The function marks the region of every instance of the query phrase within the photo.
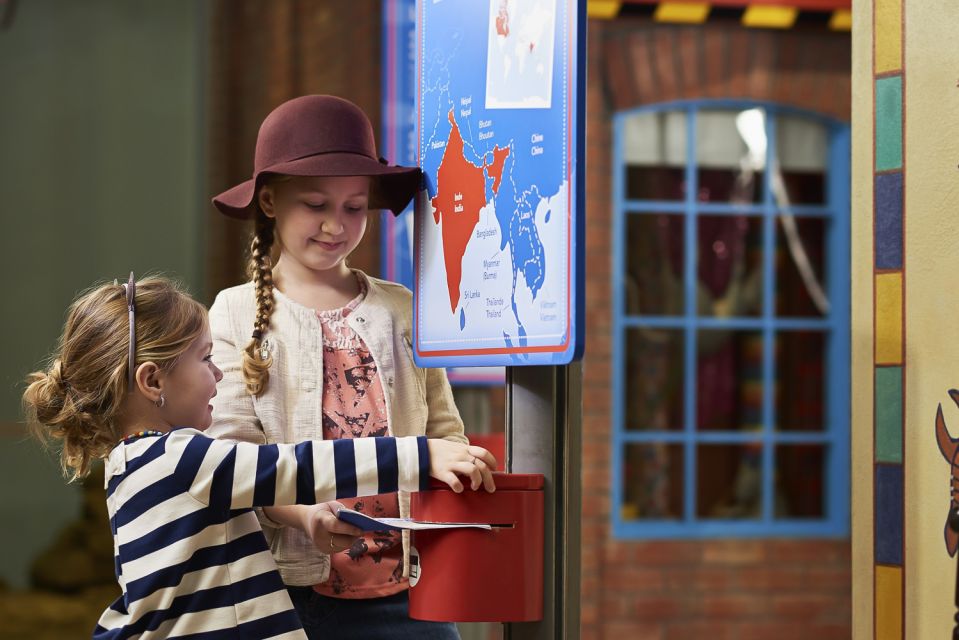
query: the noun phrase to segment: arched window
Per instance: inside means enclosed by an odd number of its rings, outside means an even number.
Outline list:
[[[849,126],[825,117],[772,104],[732,101],[664,103],[618,114],[614,117],[613,320],[613,533],[619,537],[832,536],[849,533]]]

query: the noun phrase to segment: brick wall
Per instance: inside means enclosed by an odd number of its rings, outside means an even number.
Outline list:
[[[582,568],[582,635],[583,639],[733,639],[849,638],[851,634],[849,539],[800,541],[778,540],[650,541],[612,540],[610,531],[611,405],[611,263],[612,115],[616,112],[651,103],[704,98],[749,98],[793,105],[848,120],[850,111],[850,36],[817,30],[778,32],[743,29],[736,24],[717,21],[695,27],[656,25],[646,18],[589,23],[587,122],[586,247],[587,255],[586,324],[587,346],[584,362]]]
[[[749,640],[814,638],[821,640],[850,638],[850,585],[849,546],[847,541],[716,540],[700,542],[659,541],[655,542],[608,541],[599,552],[604,589],[591,593],[583,591],[584,612],[588,602],[595,611],[592,620],[583,622],[583,638],[631,638],[676,640],[697,638]]]
[[[624,18],[611,22],[591,24],[589,89],[601,91],[599,98],[609,109],[622,110],[647,104],[684,99],[720,98],[765,100],[799,107],[848,121],[850,117],[851,81],[850,38],[847,33],[829,32],[820,27],[802,27],[787,31],[747,29],[734,22],[715,20],[701,26],[659,25],[645,18]]]

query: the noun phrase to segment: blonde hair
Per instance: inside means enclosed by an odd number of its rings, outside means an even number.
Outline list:
[[[94,460],[105,457],[121,437],[117,422],[128,388],[129,323],[125,289],[122,285],[114,283],[97,286],[81,294],[71,306],[57,350],[52,354],[48,368],[28,375],[23,401],[32,432],[41,442],[47,443],[51,437],[62,441],[60,460],[63,472],[72,481],[87,475]],[[137,282],[135,293],[135,364],[151,361],[163,370],[172,370],[179,358],[203,332],[206,326],[206,309],[187,294],[176,284],[162,277],[147,277]]]
[[[256,214],[254,232],[251,244],[251,256],[247,267],[248,273],[254,284],[256,308],[252,338],[243,351],[242,370],[247,392],[255,397],[265,392],[269,378],[269,368],[272,364],[272,356],[264,347],[264,338],[270,326],[270,321],[275,305],[271,250],[274,242],[274,221],[258,210]]]

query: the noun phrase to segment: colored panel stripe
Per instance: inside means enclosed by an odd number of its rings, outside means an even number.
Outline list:
[[[710,5],[707,3],[693,3],[663,2],[658,5],[654,14],[654,19],[660,22],[687,23],[696,24],[705,22],[710,12]]]
[[[903,129],[903,0],[873,0],[873,66],[875,74],[874,135],[874,225],[875,269],[893,273],[876,273],[874,308],[875,331],[874,428],[875,457],[874,482],[874,541],[875,577],[873,606],[874,640],[903,640],[904,604],[903,600],[905,511],[904,497],[903,408],[905,404],[904,371],[905,338],[903,308],[904,300],[904,258]]]
[[[875,566],[875,640],[902,640],[903,607],[902,594],[902,569],[898,567]]]
[[[903,209],[902,173],[898,171],[894,173],[875,175],[875,223],[876,269],[901,269],[903,265],[903,244],[902,208]]]
[[[875,457],[877,462],[896,463],[902,463],[903,428],[902,415],[902,367],[877,367],[875,373]]]
[[[851,10],[845,9],[841,9],[833,12],[828,25],[831,30],[840,31],[851,31],[852,25],[852,15]]]
[[[791,28],[795,22],[798,15],[798,9],[793,7],[758,5],[751,5],[744,11],[741,21],[744,26],[786,29]]]
[[[903,565],[903,469],[901,465],[881,465],[876,465],[875,476],[875,560],[877,564]]]
[[[902,66],[902,19],[901,0],[874,0],[875,21],[874,48],[875,71],[880,74],[900,70]]]
[[[880,78],[876,80],[875,94],[876,102],[875,107],[876,151],[876,171],[884,171],[902,168],[902,77],[897,75],[892,77]]]
[[[876,364],[897,365],[902,364],[902,273],[890,273],[888,274],[877,274],[875,278],[876,293],[875,310],[876,334],[876,351],[875,356]]]

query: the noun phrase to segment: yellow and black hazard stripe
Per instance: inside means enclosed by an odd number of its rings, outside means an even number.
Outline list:
[[[683,0],[587,0],[587,12],[590,18],[611,19],[621,16],[651,16],[655,21],[664,23],[701,24],[712,18],[738,19],[744,26],[758,28],[790,29],[802,24],[820,24],[836,31],[850,31],[852,22],[851,0],[713,0],[706,2]]]

